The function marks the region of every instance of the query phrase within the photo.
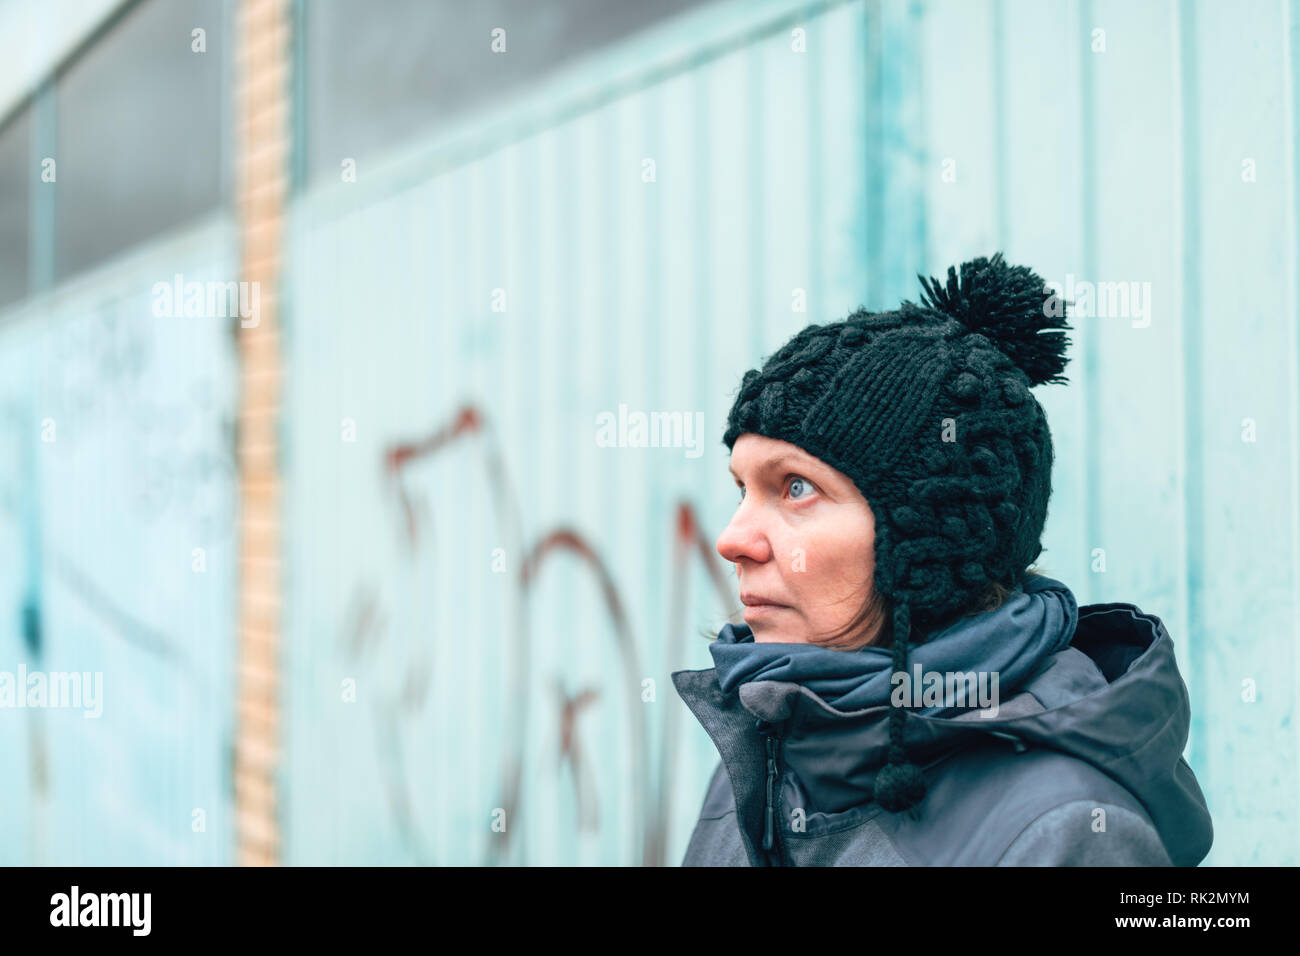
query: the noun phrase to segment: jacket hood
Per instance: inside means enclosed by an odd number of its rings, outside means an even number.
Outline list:
[[[1030,745],[1052,748],[1088,762],[1120,783],[1143,804],[1175,866],[1196,865],[1208,853],[1213,837],[1207,803],[1191,769],[1182,756],[1190,724],[1190,695],[1176,665],[1173,642],[1160,619],[1130,604],[1114,603],[1080,607],[1073,636],[1065,648],[1049,655],[1009,697],[988,710],[968,709],[949,717],[910,710],[904,728],[908,757],[923,768],[936,765],[978,737],[997,736],[1019,748]],[[758,680],[723,693],[713,669],[673,673],[679,693],[713,738],[734,780],[736,772],[728,761],[741,747],[739,722],[768,722],[778,729],[797,804],[832,814],[869,800],[876,772],[888,761],[890,704],[841,711],[800,682]]]

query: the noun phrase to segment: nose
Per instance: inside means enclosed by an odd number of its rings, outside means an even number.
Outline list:
[[[771,545],[763,528],[761,510],[755,501],[752,505],[750,499],[742,499],[731,520],[719,536],[716,543],[717,552],[727,561],[738,564],[743,558],[758,563],[769,561],[772,555]]]

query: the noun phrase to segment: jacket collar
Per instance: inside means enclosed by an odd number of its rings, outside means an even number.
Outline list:
[[[709,735],[718,751],[734,792],[739,833],[752,866],[764,866],[755,835],[762,832],[765,797],[763,790],[764,782],[761,770],[765,759],[763,739],[756,729],[754,716],[742,707],[738,695],[724,693],[718,684],[715,669],[685,670],[672,673],[673,682],[680,696]]]

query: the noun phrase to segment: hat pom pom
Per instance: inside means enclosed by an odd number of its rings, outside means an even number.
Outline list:
[[[926,792],[926,785],[920,769],[912,762],[890,763],[881,768],[876,777],[874,785],[875,800],[886,810],[892,813],[902,812],[920,803]]]
[[[1068,380],[1061,374],[1067,363],[1065,351],[1070,342],[1062,330],[1072,328],[1066,322],[1066,303],[1046,286],[1043,280],[1027,267],[1007,265],[999,251],[991,258],[981,257],[961,264],[959,279],[956,267],[949,267],[946,286],[937,279],[920,276],[923,305],[957,319],[970,332],[986,336],[1029,378],[1031,386],[1048,383],[1066,384]]]

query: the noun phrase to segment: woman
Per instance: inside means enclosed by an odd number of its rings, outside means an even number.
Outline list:
[[[1212,845],[1212,825],[1201,790],[1183,754],[1190,706],[1167,631],[1157,617],[1120,603],[1079,607],[1065,584],[1033,571],[1047,510],[1053,450],[1045,416],[1030,387],[1065,382],[1065,311],[1033,271],[1004,263],[1000,254],[948,269],[947,285],[922,278],[923,302],[878,315],[859,310],[840,323],[808,326],[743,380],[724,434],[741,500],[716,549],[736,567],[745,625],[727,624],[710,646],[715,668],[673,674],[679,693],[714,741],[720,755],[683,865],[1197,865]]]

